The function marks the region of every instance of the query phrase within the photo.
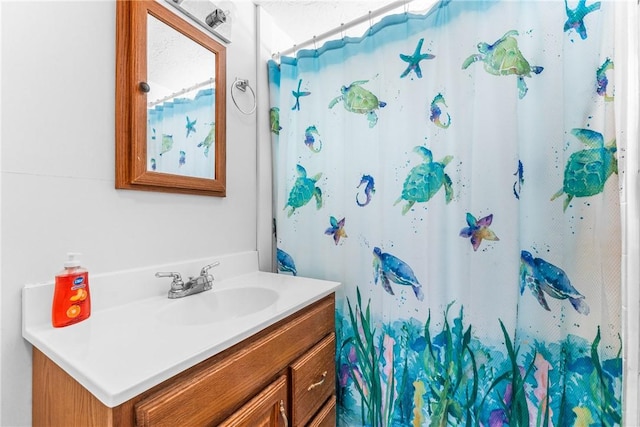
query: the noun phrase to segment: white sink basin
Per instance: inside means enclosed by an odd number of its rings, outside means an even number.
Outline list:
[[[278,298],[278,292],[271,289],[256,287],[239,287],[208,291],[173,300],[167,300],[167,306],[161,309],[157,314],[158,319],[173,325],[200,325],[235,319],[256,313],[274,304]]]

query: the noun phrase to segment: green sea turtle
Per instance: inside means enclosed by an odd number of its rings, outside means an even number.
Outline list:
[[[271,108],[270,109],[270,124],[271,132],[277,135],[279,135],[280,131],[282,128],[279,123],[279,108],[277,107],[273,107]]]
[[[615,139],[605,146],[602,134],[588,129],[575,128],[570,132],[589,148],[572,153],[567,162],[564,173],[563,188],[553,195],[551,201],[566,193],[563,209],[564,212],[574,197],[588,197],[602,192],[606,181],[613,173],[618,173],[618,166],[615,154],[617,149]]]
[[[334,107],[338,102],[343,101],[344,108],[350,112],[366,115],[369,122],[370,128],[376,125],[378,118],[375,110],[386,106],[386,102],[381,101],[371,92],[363,88],[362,85],[368,82],[368,80],[353,81],[349,86],[342,86],[341,91],[341,95],[333,99],[329,104],[330,109]]]
[[[197,147],[204,147],[204,153],[205,157],[208,157],[208,154],[212,145],[214,144],[215,140],[215,123],[211,123],[211,128],[209,132],[203,141],[198,144]]]
[[[531,66],[518,48],[517,41],[513,36],[518,36],[517,30],[511,30],[506,33],[492,45],[482,42],[477,45],[478,50],[481,54],[475,54],[470,56],[463,62],[462,69],[465,69],[475,62],[480,61],[484,61],[484,70],[495,76],[516,74],[517,78],[517,84],[519,92],[519,98],[522,99],[526,94],[528,89],[523,77],[531,77],[531,72],[539,74],[543,71],[543,67],[539,66]]]
[[[443,185],[445,190],[446,203],[449,203],[453,197],[452,182],[450,177],[443,171],[447,164],[452,160],[452,156],[447,156],[439,162],[434,162],[432,152],[425,147],[421,146],[414,147],[414,152],[418,153],[426,162],[412,168],[404,182],[402,195],[395,201],[394,206],[403,200],[407,202],[402,211],[403,215],[407,213],[416,202],[426,202],[431,199]]]
[[[290,207],[291,209],[288,213],[288,218],[292,215],[296,209],[305,205],[310,201],[312,197],[316,199],[316,208],[319,209],[322,207],[322,193],[320,188],[316,186],[316,182],[321,178],[322,174],[321,172],[310,178],[307,177],[307,173],[304,167],[298,164],[296,165],[296,169],[298,176],[290,192],[287,203],[284,208]]]

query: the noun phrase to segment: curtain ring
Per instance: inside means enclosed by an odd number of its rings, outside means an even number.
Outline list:
[[[249,79],[238,79],[237,76],[232,85],[231,90],[231,95],[233,102],[237,108],[242,114],[249,115],[253,113],[256,110],[257,104],[256,96],[254,91],[249,84]],[[241,109],[236,101],[234,94],[234,87],[243,92],[246,92],[247,87],[249,89],[253,97],[253,105],[252,109],[248,112],[246,112]]]
[[[345,37],[344,32],[344,23],[341,23],[340,26],[341,39],[344,40]]]
[[[369,23],[370,25],[369,30],[369,34],[373,33],[372,32],[372,27],[373,27],[371,14],[373,13],[370,10],[368,13],[369,19]]]

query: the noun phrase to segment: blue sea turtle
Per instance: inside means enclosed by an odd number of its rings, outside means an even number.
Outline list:
[[[564,202],[563,210],[566,210],[573,197],[588,197],[602,192],[606,181],[613,173],[618,173],[618,167],[615,155],[617,149],[615,139],[605,146],[602,134],[588,129],[575,128],[570,132],[590,148],[574,152],[568,159],[564,173],[563,188],[553,195],[551,201],[566,193],[567,197]]]
[[[475,54],[470,56],[463,62],[462,69],[465,69],[475,62],[480,61],[484,61],[484,69],[489,73],[496,76],[505,75],[516,75],[520,100],[526,95],[528,89],[523,77],[531,77],[531,72],[539,74],[543,71],[543,67],[539,66],[531,66],[522,54],[517,45],[517,40],[513,37],[518,35],[518,31],[512,30],[506,33],[499,39],[491,45],[487,43],[482,42],[477,45],[478,50],[481,54]]]
[[[296,168],[298,176],[290,192],[287,203],[284,208],[290,207],[291,209],[288,213],[289,218],[294,213],[295,209],[299,208],[305,205],[314,197],[316,201],[316,208],[319,209],[322,207],[322,193],[320,188],[316,186],[316,182],[321,178],[322,174],[321,172],[310,178],[307,177],[307,173],[304,167],[298,164]]]
[[[374,259],[373,263],[374,269],[374,282],[377,284],[380,279],[383,287],[389,294],[394,295],[393,289],[391,288],[390,281],[402,285],[411,286],[414,292],[416,297],[419,301],[423,301],[424,297],[420,284],[410,266],[395,256],[388,253],[383,253],[380,248],[376,247],[373,249]]]
[[[297,274],[297,270],[293,258],[286,252],[278,248],[277,249],[277,260],[278,270],[282,272],[291,272],[295,277]]]
[[[369,123],[370,128],[375,126],[378,120],[375,110],[386,106],[386,102],[379,101],[376,95],[362,87],[369,80],[353,81],[349,86],[342,86],[341,91],[341,95],[333,99],[329,104],[330,109],[334,107],[338,102],[343,101],[343,105],[346,110],[350,112],[366,115]]]
[[[416,202],[426,202],[432,198],[440,188],[444,186],[445,192],[446,203],[449,203],[453,197],[452,182],[450,177],[443,171],[447,164],[452,160],[452,156],[447,156],[439,162],[434,162],[431,151],[425,147],[421,146],[414,147],[414,152],[418,153],[425,161],[425,162],[411,169],[404,183],[402,194],[395,202],[394,206],[403,200],[407,201],[406,205],[403,207],[402,214],[406,214]]]
[[[571,284],[569,279],[564,271],[556,266],[540,258],[534,258],[530,252],[522,250],[521,255],[520,278],[520,293],[523,294],[525,286],[529,287],[541,306],[548,311],[550,311],[544,293],[559,300],[568,299],[576,311],[587,316],[590,310],[584,299],[585,297],[576,290]]]

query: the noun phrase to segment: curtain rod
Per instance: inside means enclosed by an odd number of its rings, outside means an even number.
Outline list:
[[[355,19],[345,24],[343,22],[340,26],[323,33],[299,44],[296,44],[289,48],[281,52],[273,53],[274,57],[286,55],[296,51],[306,46],[313,44],[318,40],[322,40],[344,31],[352,27],[377,17],[387,12],[414,1],[412,0],[398,0],[389,4],[374,11],[369,11],[368,14]]]
[[[211,78],[207,80],[196,84],[190,87],[181,90],[161,98],[155,101],[148,102],[148,108],[150,108],[176,97],[208,85],[215,83],[215,78]]]

